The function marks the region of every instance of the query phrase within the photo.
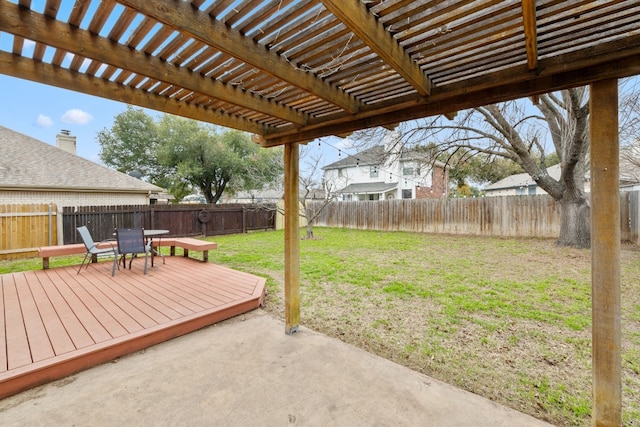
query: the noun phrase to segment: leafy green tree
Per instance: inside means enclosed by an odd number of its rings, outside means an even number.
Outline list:
[[[283,170],[281,149],[262,149],[251,141],[247,134],[233,130],[226,131],[191,120],[165,114],[157,123],[142,110],[128,107],[126,111],[115,116],[113,128],[103,130],[97,135],[101,147],[100,158],[107,165],[125,173],[138,171],[144,179],[169,190],[178,201],[195,189],[201,190],[208,203],[217,203],[225,190],[232,193],[242,190],[260,189],[279,179]]]
[[[239,131],[218,132],[217,128],[201,124],[192,120],[184,119],[175,116],[165,115],[158,124],[158,133],[161,144],[158,158],[161,164],[175,172],[174,179],[183,180],[201,191],[208,203],[217,203],[225,190],[233,192],[258,188],[277,179],[282,173],[281,165],[276,158],[281,150],[263,150],[251,141],[247,134]]]
[[[157,183],[160,176],[164,175],[162,171],[158,170],[157,163],[158,141],[155,121],[141,109],[128,106],[127,110],[115,116],[113,126],[109,129],[104,129],[97,134],[97,139],[101,147],[99,156],[104,164],[121,172],[129,174],[135,171],[139,172],[145,180]]]

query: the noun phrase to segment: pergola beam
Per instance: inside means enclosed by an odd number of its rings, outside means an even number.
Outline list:
[[[295,70],[290,63],[283,58],[271,52],[265,47],[246,37],[238,31],[228,27],[224,23],[200,13],[187,2],[170,0],[119,0],[118,2],[152,18],[191,37],[204,43],[215,47],[225,53],[257,68],[265,70],[274,76],[299,88],[309,92],[351,113],[357,112],[360,108],[360,103],[354,98],[332,86],[310,73]]]
[[[219,125],[258,134],[264,132],[266,128],[256,123],[241,118],[203,107],[163,96],[157,95],[152,92],[136,89],[100,78],[93,77],[49,64],[20,57],[4,52],[0,52],[0,73],[77,92],[164,112],[204,122],[214,122]]]
[[[106,38],[95,35],[87,31],[46,17],[7,2],[0,2],[0,31],[6,31],[33,41],[52,46],[109,65],[163,82],[180,87],[245,108],[251,109],[299,125],[306,123],[308,118],[292,109],[199,74],[163,61],[157,58],[116,43]],[[57,37],[50,37],[53,33]]]
[[[406,102],[364,111],[349,118],[328,119],[292,130],[272,132],[264,135],[264,146],[276,146],[291,142],[312,140],[319,137],[346,133],[367,128],[412,120],[454,110],[459,111],[479,105],[484,105],[578,86],[587,85],[596,80],[627,77],[640,74],[640,34],[628,40],[630,52],[625,57],[616,57],[618,41],[610,43],[611,51],[602,53],[607,60],[591,66],[580,64],[583,68],[575,69],[570,61],[576,56],[575,52],[564,55],[557,59],[541,61],[540,66],[544,71],[524,80],[515,77],[519,74],[517,70],[508,69],[489,77],[479,78],[470,85],[466,82],[434,89],[429,98],[407,100]],[[477,87],[477,91],[470,91],[468,87]]]
[[[522,7],[523,25],[525,37],[525,45],[526,47],[528,70],[535,70],[538,66],[537,37],[537,24],[535,0],[522,0],[521,3]]]
[[[428,96],[431,91],[432,83],[418,64],[414,62],[402,47],[367,8],[360,0],[321,0],[325,7],[343,23],[360,39],[374,51],[383,61],[397,72],[416,89],[421,96]]]

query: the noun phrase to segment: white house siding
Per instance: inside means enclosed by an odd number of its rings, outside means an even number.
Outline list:
[[[402,189],[412,190],[412,199],[416,196],[413,191],[417,186],[428,187],[432,187],[432,168],[427,165],[421,165],[421,176],[415,174],[403,176],[403,163],[395,161],[391,164],[387,164],[378,166],[378,177],[371,177],[371,169],[375,166],[363,165],[332,169],[325,170],[324,178],[328,188],[333,192],[337,191],[351,184],[369,183],[382,182],[388,184],[397,183],[398,187],[392,195],[396,198],[402,198]],[[418,170],[416,162],[410,162],[414,168],[414,172]]]
[[[117,193],[77,192],[17,191],[0,191],[0,204],[21,204],[44,203],[51,203],[56,204],[59,209],[70,206],[103,206],[126,205],[140,205],[149,204],[149,197],[147,194],[133,193]]]
[[[412,198],[416,198],[415,189],[417,186],[424,187],[433,187],[433,177],[432,168],[427,164],[421,164],[415,161],[398,161],[393,163],[395,163],[396,169],[393,173],[394,176],[389,175],[390,182],[397,182],[398,184],[396,198],[402,198],[402,194],[403,190],[412,190]],[[414,173],[412,174],[404,175],[404,168],[412,168]],[[421,174],[417,176],[418,167],[420,170]],[[393,165],[389,165],[390,168]]]

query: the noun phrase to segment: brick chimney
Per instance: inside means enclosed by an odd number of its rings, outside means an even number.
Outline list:
[[[61,130],[59,134],[56,135],[56,146],[61,149],[75,155],[76,153],[76,137],[71,135],[69,130]]]

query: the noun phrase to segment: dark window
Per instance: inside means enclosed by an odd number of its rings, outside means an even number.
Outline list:
[[[402,192],[402,198],[405,199],[411,199],[412,197],[412,190],[410,189],[403,189]]]

